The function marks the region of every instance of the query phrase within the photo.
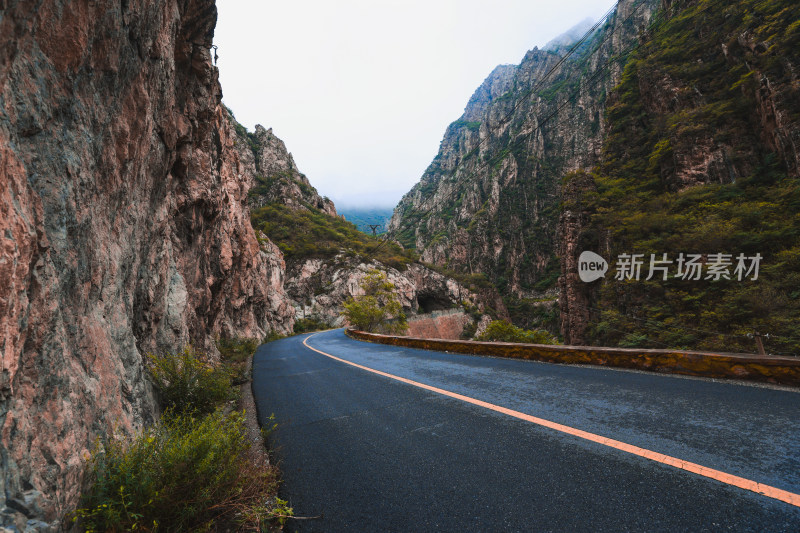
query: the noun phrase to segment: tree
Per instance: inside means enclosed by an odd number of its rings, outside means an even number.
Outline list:
[[[405,315],[402,311],[402,306],[397,297],[394,284],[388,281],[386,274],[378,270],[374,269],[368,272],[360,286],[365,294],[355,297],[351,297],[343,304],[344,308],[343,315],[351,325],[357,329],[368,332],[397,334],[406,332],[408,326]]]

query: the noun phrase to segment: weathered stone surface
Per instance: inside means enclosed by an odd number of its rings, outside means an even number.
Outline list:
[[[485,299],[452,279],[417,263],[409,265],[408,269],[401,271],[387,266],[377,261],[365,262],[343,253],[330,260],[310,259],[288,267],[285,289],[291,299],[297,319],[315,317],[337,327],[343,325],[342,304],[350,297],[362,295],[361,284],[369,271],[378,270],[385,273],[389,282],[394,284],[398,299],[407,314],[412,315],[440,310],[461,308],[465,304],[483,311]]]
[[[474,322],[473,318],[462,310],[455,309],[453,310],[437,311],[427,314],[415,316],[408,320],[409,327],[407,332],[407,336],[434,339],[460,339],[465,327]]]
[[[558,280],[561,329],[565,344],[576,345],[585,344],[585,333],[589,324],[594,294],[599,280],[591,283],[581,282],[578,273],[578,258],[583,251],[603,252],[597,239],[592,240],[590,235],[583,231],[590,221],[590,214],[586,208],[583,199],[584,195],[597,189],[590,174],[578,171],[566,177],[562,190],[562,206],[558,229],[558,255],[561,260],[561,275]]]
[[[272,129],[265,129],[260,124],[255,127],[255,133],[245,133],[242,127],[238,127],[236,145],[246,173],[252,177],[254,187],[249,194],[249,204],[254,208],[262,207],[269,203],[281,203],[293,209],[305,209],[309,206],[332,216],[337,216],[334,204],[330,199],[319,195],[306,176],[300,172],[291,153],[287,149],[284,142],[273,134]]]
[[[27,513],[50,523],[76,503],[86,453],[97,435],[116,429],[129,434],[154,416],[154,401],[143,372],[143,353],[175,349],[188,341],[214,352],[213,335],[261,336],[269,330],[290,331],[293,318],[280,284],[281,254],[267,244],[262,251],[251,228],[246,200],[250,184],[234,144],[236,135],[220,103],[220,87],[209,55],[216,15],[214,0],[102,2],[47,0],[35,2],[4,1],[0,18],[0,319],[0,458],[0,522],[11,525]]]

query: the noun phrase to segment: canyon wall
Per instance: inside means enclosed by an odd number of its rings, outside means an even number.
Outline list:
[[[559,254],[562,260],[561,301],[562,328],[567,342],[607,346],[670,347],[737,352],[755,352],[754,334],[767,335],[766,350],[771,353],[800,354],[800,291],[800,221],[798,217],[800,142],[800,30],[800,5],[790,0],[725,2],[721,0],[664,0],[658,23],[646,32],[627,62],[618,84],[607,97],[603,152],[590,172],[572,172],[563,179]],[[583,250],[594,250],[609,261],[609,273],[601,280],[583,284],[577,277],[577,257]],[[642,274],[634,279],[621,279],[617,259],[623,254],[642,254]],[[680,274],[680,261],[693,255],[702,271],[695,279]],[[669,275],[648,276],[652,261],[659,260]],[[735,271],[740,264],[751,269],[758,257],[758,276]]]
[[[52,522],[77,502],[84,459],[96,437],[112,430],[129,434],[153,418],[156,406],[145,376],[143,357],[147,352],[176,350],[189,341],[214,353],[214,335],[261,336],[270,331],[290,332],[294,316],[282,288],[283,258],[269,240],[258,241],[250,225],[247,198],[252,183],[235,142],[237,136],[222,104],[217,70],[209,55],[217,13],[213,0],[191,0],[103,2],[48,0],[34,2],[9,0],[0,3],[0,287],[0,523],[20,527]]]
[[[431,318],[428,314],[439,311],[458,311],[462,313],[458,330],[460,336],[465,324],[473,322],[473,318],[463,313],[464,309],[470,309],[476,317],[491,311],[506,317],[507,313],[498,294],[493,290],[475,291],[461,283],[420,263],[412,263],[396,269],[375,259],[370,260],[342,253],[329,259],[312,258],[295,262],[290,261],[287,268],[285,289],[296,312],[296,319],[314,318],[337,328],[346,324],[342,314],[344,302],[349,298],[363,295],[362,283],[369,272],[377,270],[385,274],[388,281],[394,285],[397,299],[411,322],[421,315]],[[456,326],[449,326],[448,332]]]
[[[287,149],[284,142],[273,133],[272,128],[266,129],[259,124],[255,128],[255,132],[249,132],[230,114],[230,119],[236,131],[236,148],[243,166],[243,170],[250,178],[254,185],[249,194],[249,206],[256,209],[272,203],[278,203],[293,209],[315,209],[331,216],[337,216],[335,206],[330,199],[319,195],[306,176],[300,172],[291,153]]]
[[[617,84],[627,52],[635,45],[637,35],[648,23],[658,5],[658,0],[620,0],[613,14],[571,55],[562,61],[568,49],[563,38],[542,48],[529,51],[519,65],[499,65],[470,98],[463,115],[446,129],[439,152],[416,186],[398,204],[388,230],[406,246],[415,247],[424,260],[466,273],[485,273],[504,295],[516,298],[542,299],[554,288],[561,269],[556,255],[561,177],[569,171],[592,166],[600,156],[605,125],[604,108],[606,94]]]

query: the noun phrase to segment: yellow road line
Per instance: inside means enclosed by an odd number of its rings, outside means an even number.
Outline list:
[[[772,498],[800,507],[800,495],[707,467],[602,436],[533,416],[497,405],[398,376],[348,361],[310,346],[307,342],[314,334],[304,338],[303,343],[307,348],[332,359],[364,370],[446,396],[501,413],[567,434],[623,451],[667,465],[671,466]]]

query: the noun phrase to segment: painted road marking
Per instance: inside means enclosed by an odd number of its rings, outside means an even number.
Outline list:
[[[651,460],[687,471],[772,498],[800,507],[800,495],[697,464],[602,436],[533,416],[497,405],[374,369],[343,359],[310,346],[306,341],[318,333],[316,333],[305,338],[302,342],[307,348],[337,361],[383,376],[446,396],[501,413],[545,427]]]

